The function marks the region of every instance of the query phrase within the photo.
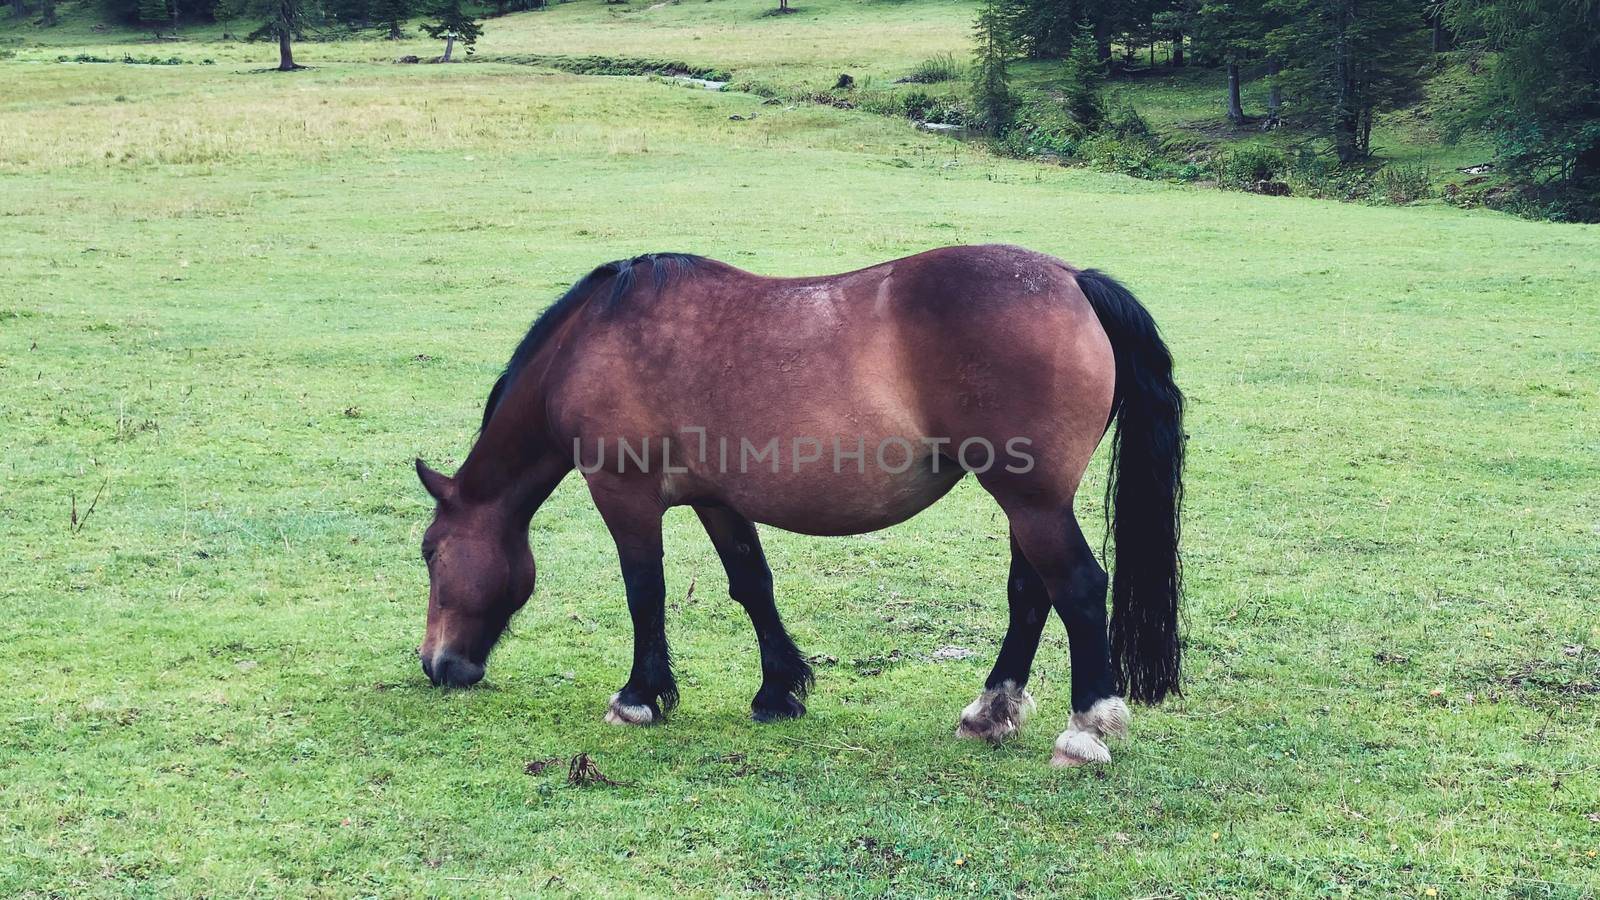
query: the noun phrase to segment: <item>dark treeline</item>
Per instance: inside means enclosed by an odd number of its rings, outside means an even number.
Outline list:
[[[1571,213],[1591,218],[1600,192],[1600,0],[1082,0],[984,0],[977,24],[974,101],[980,123],[1003,135],[1020,108],[1007,83],[1007,59],[1063,60],[1058,90],[1069,117],[1086,132],[1101,126],[1104,111],[1083,99],[1096,80],[1158,66],[1213,66],[1227,73],[1220,104],[1235,125],[1288,126],[1322,137],[1340,165],[1361,164],[1372,155],[1373,115],[1417,102],[1426,78],[1444,61],[1467,65],[1473,73],[1468,93],[1442,112],[1453,137],[1474,129],[1492,136],[1503,173],[1528,188],[1572,206]],[[1267,107],[1250,117],[1241,102],[1241,86],[1250,76],[1268,79]]]
[[[110,23],[146,28],[157,34],[179,25],[225,22],[252,15],[260,5],[246,0],[97,0],[101,16]],[[434,13],[442,5],[436,0],[295,0],[293,5],[302,11],[308,23],[314,20],[318,26],[350,30],[380,29],[396,40],[402,37],[405,23],[412,18]],[[494,0],[486,5],[497,15],[542,8],[544,0]],[[53,14],[55,3],[49,4]]]

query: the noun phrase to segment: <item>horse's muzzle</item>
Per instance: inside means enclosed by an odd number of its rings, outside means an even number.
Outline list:
[[[423,657],[421,663],[424,673],[435,686],[463,688],[472,686],[481,680],[485,673],[485,666],[471,661],[448,650],[441,650],[431,658]]]

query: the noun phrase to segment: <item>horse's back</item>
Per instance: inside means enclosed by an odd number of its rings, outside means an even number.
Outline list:
[[[686,462],[690,471],[662,482],[662,493],[672,503],[706,499],[727,503],[752,518],[795,530],[832,533],[867,530],[905,519],[940,497],[961,476],[952,459],[963,444],[1000,452],[1020,439],[1032,450],[1030,472],[993,476],[1000,480],[1027,479],[1028,489],[1070,499],[1105,426],[1111,403],[1115,369],[1109,343],[1067,265],[1051,257],[1011,246],[949,247],[833,276],[769,278],[710,261],[657,286],[639,278],[642,294],[594,320],[558,371],[551,413],[565,440],[668,435],[683,446],[685,429],[705,434],[711,451]],[[745,465],[744,442],[763,448],[775,437],[781,446],[782,466]],[[825,451],[802,472],[797,441]],[[865,448],[864,466],[850,457],[842,468],[829,452]],[[731,442],[732,458],[718,458],[718,438]],[[827,515],[818,514],[818,496],[835,497]],[[909,467],[900,470],[903,445],[912,449]],[[887,462],[876,448],[891,446]]]

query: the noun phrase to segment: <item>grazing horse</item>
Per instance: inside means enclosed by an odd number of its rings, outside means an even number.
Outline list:
[[[630,726],[657,723],[678,699],[665,633],[662,520],[668,506],[693,506],[726,569],[731,597],[748,611],[758,642],[763,680],[751,706],[757,722],[800,716],[812,672],[781,621],[755,523],[812,535],[854,535],[895,525],[930,506],[970,472],[1008,517],[1010,532],[1009,627],[983,692],[960,713],[958,736],[998,742],[1015,732],[1034,703],[1024,688],[1052,606],[1070,635],[1072,716],[1052,755],[1059,766],[1110,761],[1105,738],[1125,734],[1129,714],[1120,694],[1152,704],[1179,687],[1179,515],[1183,450],[1182,395],[1171,378],[1172,360],[1149,314],[1127,290],[1104,274],[1009,245],[943,248],[841,275],[771,279],[693,255],[655,254],[599,266],[535,321],[489,395],[477,441],[453,478],[417,462],[417,475],[438,506],[421,544],[431,581],[421,668],[438,685],[465,687],[482,679],[489,652],[535,588],[535,566],[528,539],[530,518],[566,475],[577,467],[617,547],[634,633],[632,673],[610,701],[606,721]],[[1109,627],[1105,599],[1108,582],[1074,516],[1074,497],[1096,446],[1115,423],[1106,515],[1116,554]]]

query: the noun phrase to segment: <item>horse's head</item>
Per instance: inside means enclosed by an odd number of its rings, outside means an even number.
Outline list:
[[[535,585],[535,566],[525,530],[495,504],[470,502],[461,497],[455,480],[429,468],[419,459],[416,466],[420,481],[437,503],[434,520],[424,534],[421,550],[429,572],[430,584],[425,637],[419,651],[423,671],[435,685],[464,688],[482,679],[489,653],[505,630],[513,614],[527,602]]]

